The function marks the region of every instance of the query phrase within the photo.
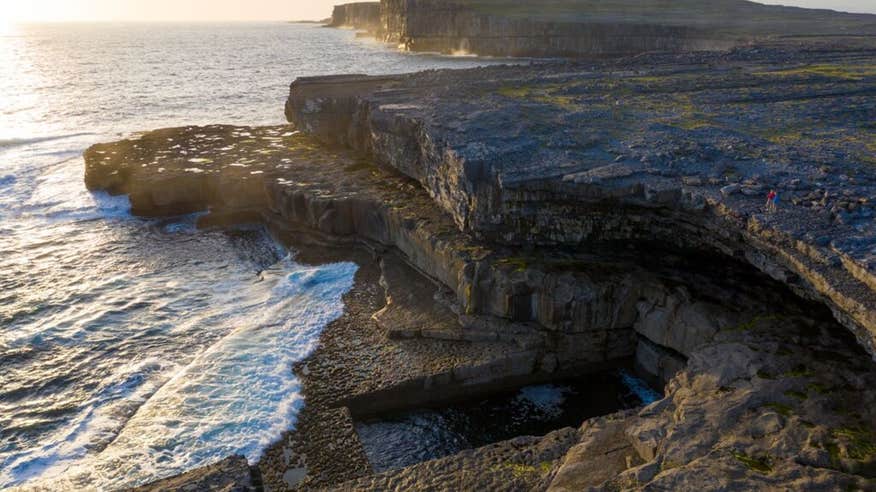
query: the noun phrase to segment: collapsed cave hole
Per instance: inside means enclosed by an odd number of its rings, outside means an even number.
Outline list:
[[[581,368],[577,374],[566,371],[520,385],[490,392],[475,389],[468,396],[457,394],[452,400],[411,405],[408,409],[397,407],[380,412],[359,411],[355,404],[350,406],[359,438],[375,472],[392,470],[521,436],[540,436],[565,427],[578,427],[587,419],[645,405],[662,398],[662,388],[669,379],[686,365],[687,355],[636,333],[635,352],[620,360],[608,361],[603,368]],[[804,332],[789,332],[789,336],[816,339],[823,329],[858,351],[864,359],[866,355],[851,333],[837,322],[828,307],[819,302],[803,298],[786,285],[764,274],[742,259],[696,250],[667,249],[659,244],[607,245],[605,251],[611,251],[611,261],[646,269],[671,288],[683,288],[692,296],[683,302],[708,302],[733,312],[746,311],[765,318],[802,317],[812,320],[810,325],[803,324]],[[510,311],[515,320],[533,320],[536,303],[528,292],[522,292]],[[564,269],[574,269],[578,263],[566,259],[554,264]],[[660,372],[653,371],[654,359],[660,359]],[[584,260],[580,265],[592,271],[592,264]]]
[[[634,375],[632,368],[595,372],[584,377],[556,379],[548,383],[528,385],[497,392],[375,415],[354,416],[356,431],[375,473],[404,467],[521,436],[541,436],[565,427],[578,427],[586,419],[640,406],[662,398],[662,394]]]
[[[688,362],[685,354],[651,340],[631,326],[618,331],[632,333],[635,340],[633,351],[594,367],[579,367],[548,374],[533,374],[516,381],[494,380],[479,387],[426,388],[414,385],[343,402],[351,412],[359,439],[375,472],[396,469],[521,436],[542,436],[556,429],[579,426],[587,419],[641,406],[661,397],[660,388]],[[685,289],[691,295],[682,302],[705,301],[727,310],[767,317],[797,316],[812,319],[811,325],[796,324],[794,329],[810,327],[812,332],[789,332],[789,336],[815,340],[823,330],[857,349],[862,361],[868,357],[849,331],[837,322],[829,308],[821,302],[803,298],[785,283],[773,279],[748,263],[742,255],[730,256],[707,250],[668,247],[662,242],[631,242],[591,244],[584,255],[580,250],[516,251],[527,256],[523,264],[566,272],[580,270],[596,276],[618,269],[637,268],[655,276],[670,289]],[[538,306],[532,291],[521,290],[513,300],[509,313],[512,320],[529,322],[536,321]],[[655,373],[647,361],[660,358],[661,371]]]

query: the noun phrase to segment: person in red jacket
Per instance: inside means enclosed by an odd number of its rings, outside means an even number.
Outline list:
[[[777,208],[777,204],[778,196],[777,192],[771,189],[767,196],[766,208],[767,212],[776,212]]]

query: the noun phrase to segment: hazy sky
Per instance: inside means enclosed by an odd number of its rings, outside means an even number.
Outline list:
[[[146,21],[169,20],[200,20],[205,21],[228,20],[275,20],[320,19],[330,15],[332,5],[353,0],[0,0],[0,21],[97,20],[137,20]],[[767,3],[834,9],[848,11],[876,13],[876,0],[762,0]]]
[[[150,21],[199,20],[206,21],[229,20],[249,21],[256,20],[279,20],[322,19],[330,16],[332,5],[355,0],[0,0],[0,16],[9,21],[78,20],[133,20]]]

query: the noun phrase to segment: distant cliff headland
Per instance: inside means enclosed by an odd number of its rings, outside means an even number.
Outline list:
[[[361,2],[335,6],[330,26],[345,26],[367,31],[377,38],[413,51],[520,57],[609,57],[653,51],[694,51],[723,49],[769,38],[821,35],[876,35],[876,24],[871,16],[789,7],[763,5],[742,0],[721,0],[705,2],[690,0],[667,1],[659,0],[556,0],[541,2],[518,2],[506,0],[383,0],[379,2]]]
[[[348,27],[366,31],[373,33],[377,33],[381,31],[381,2],[358,2],[339,5],[335,6],[328,25],[332,27]]]

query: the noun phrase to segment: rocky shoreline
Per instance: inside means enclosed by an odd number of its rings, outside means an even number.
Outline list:
[[[350,75],[298,79],[292,85],[285,111],[291,125],[264,127],[205,126],[158,130],[87,149],[85,179],[89,189],[129,195],[135,215],[167,216],[200,211],[202,228],[261,222],[305,263],[355,261],[360,267],[343,316],[325,328],[318,351],[295,367],[307,402],[295,426],[252,467],[237,457],[142,488],[148,490],[219,488],[226,490],[684,490],[701,489],[876,490],[876,131],[876,41],[865,37],[773,40],[722,52],[656,53],[599,62],[558,62],[377,77]],[[666,392],[664,398],[648,406],[599,417],[539,437],[525,436],[395,470],[373,473],[353,424],[355,418],[481,395],[569,376],[585,377],[609,367],[630,367]],[[337,17],[374,19],[374,5],[338,10]],[[778,190],[781,200],[777,213],[764,211],[767,191]]]
[[[266,489],[337,487],[342,490],[409,487],[413,484],[447,484],[445,488],[492,488],[578,490],[587,486],[712,486],[729,477],[755,485],[790,486],[813,489],[841,484],[866,489],[872,476],[873,364],[828,314],[741,262],[698,262],[696,252],[679,250],[647,255],[640,248],[600,248],[597,240],[585,255],[558,244],[542,246],[540,254],[461,230],[450,214],[434,206],[427,188],[387,166],[377,166],[355,154],[318,144],[289,127],[243,128],[217,126],[159,130],[132,140],[92,147],[86,154],[88,187],[129,194],[135,214],[160,216],[209,209],[202,226],[258,221],[267,224],[280,237],[320,236],[324,242],[370,245],[354,290],[347,297],[348,315],[326,329],[321,350],[296,370],[305,382],[306,407],[297,429],[266,453],[257,473]],[[670,380],[665,399],[642,410],[585,422],[581,430],[568,429],[540,438],[524,438],[373,476],[351,426],[351,412],[376,413],[396,407],[491,391],[503,386],[550,380],[564,373],[582,373],[630,358],[657,381]],[[533,284],[543,289],[534,302]]]

